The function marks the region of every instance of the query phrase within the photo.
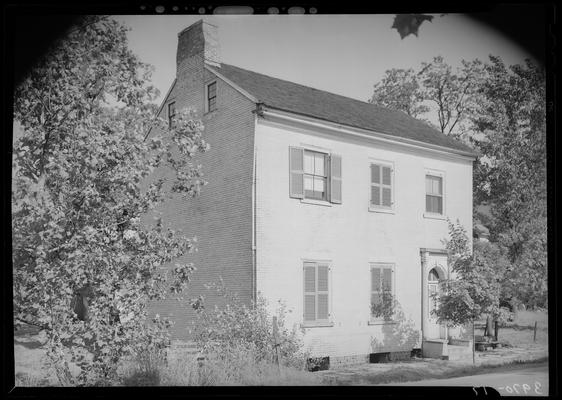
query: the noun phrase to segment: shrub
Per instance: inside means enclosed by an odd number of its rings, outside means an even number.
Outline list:
[[[276,314],[276,335],[274,335],[273,317],[269,314],[266,300],[259,294],[257,301],[248,306],[240,301],[236,296],[229,293],[222,283],[218,285],[212,285],[220,295],[226,299],[226,304],[223,308],[216,307],[212,310],[208,310],[201,306],[197,308],[199,317],[195,331],[195,341],[204,356],[212,363],[218,363],[227,362],[227,368],[245,370],[247,365],[260,365],[264,363],[274,363],[277,356],[280,365],[301,370],[305,369],[306,354],[302,351],[303,345],[301,332],[294,327],[291,331],[285,327],[285,316],[287,311],[285,305],[280,301]]]

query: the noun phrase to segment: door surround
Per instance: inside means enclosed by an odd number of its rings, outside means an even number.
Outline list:
[[[444,266],[439,264],[434,263],[430,264],[430,260],[432,256],[447,257],[447,250],[443,249],[436,249],[420,248],[421,264],[421,272],[422,298],[421,304],[422,338],[423,340],[432,339],[438,339],[434,337],[428,337],[429,333],[430,315],[429,316],[428,277],[429,273],[433,268],[437,271],[440,279],[448,279],[448,265]],[[443,339],[446,340],[448,334],[446,326],[442,332],[441,328],[439,336]]]

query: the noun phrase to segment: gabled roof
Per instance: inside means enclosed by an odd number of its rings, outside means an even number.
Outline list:
[[[411,117],[404,113],[357,100],[272,77],[227,64],[221,63],[221,68],[209,67],[214,71],[223,76],[270,108],[316,118],[352,127],[364,129],[380,133],[440,146],[474,155],[477,155],[470,147],[442,133],[423,122]]]

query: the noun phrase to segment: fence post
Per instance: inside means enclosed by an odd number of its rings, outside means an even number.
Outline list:
[[[537,326],[537,321],[535,321],[534,328],[534,336],[533,341],[536,342],[536,338]]]
[[[498,325],[498,321],[496,319],[494,329],[494,341],[498,342],[498,333],[499,329]]]
[[[474,319],[473,317],[472,324],[472,339],[473,343],[472,352],[473,360],[473,364],[475,364],[475,349],[476,345],[475,338],[475,329],[474,325],[475,325]]]
[[[272,317],[273,333],[274,344],[275,354],[275,362],[277,366],[279,370],[279,366],[278,343],[278,329],[277,318],[278,317],[274,316]]]

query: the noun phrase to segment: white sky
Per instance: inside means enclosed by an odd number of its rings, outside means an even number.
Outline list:
[[[203,19],[218,26],[222,61],[239,67],[357,99],[366,101],[371,97],[373,85],[383,77],[385,70],[393,68],[418,68],[421,62],[431,60],[434,56],[441,55],[452,65],[459,65],[461,59],[470,60],[476,58],[486,60],[489,54],[499,55],[507,65],[520,63],[530,55],[507,37],[460,14],[436,15],[432,22],[424,22],[420,28],[418,37],[411,35],[402,40],[396,30],[391,28],[395,15],[287,15],[217,16],[186,15],[114,16],[116,20],[123,22],[133,29],[128,33],[130,47],[143,61],[154,65],[153,83],[161,92],[160,102],[174,79],[177,41],[177,33],[198,20]]]

